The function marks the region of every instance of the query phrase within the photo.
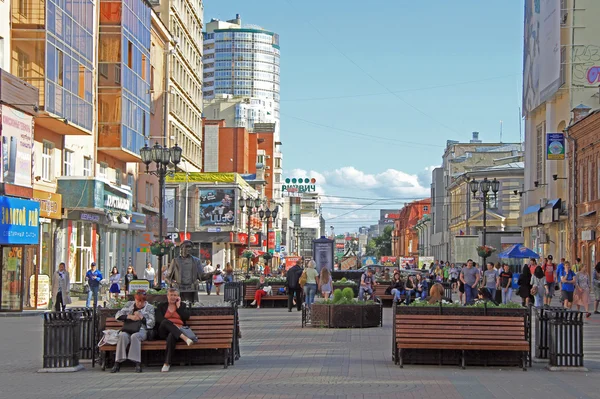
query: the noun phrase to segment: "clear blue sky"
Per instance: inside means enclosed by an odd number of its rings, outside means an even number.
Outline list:
[[[500,141],[500,120],[503,120],[503,142],[519,142],[519,108],[521,101],[523,0],[433,0],[429,1],[385,0],[309,0],[301,2],[284,0],[205,0],[204,21],[232,19],[239,12],[243,24],[259,25],[280,35],[281,54],[281,130],[286,175],[306,174],[319,177],[326,195],[367,198],[374,200],[325,197],[324,212],[329,225],[335,225],[336,232],[356,230],[357,226],[375,223],[378,217],[374,208],[399,208],[411,198],[428,196],[432,167],[440,164],[446,139],[469,141],[472,131],[479,131],[481,139],[489,142]],[[375,202],[379,197],[393,200]]]

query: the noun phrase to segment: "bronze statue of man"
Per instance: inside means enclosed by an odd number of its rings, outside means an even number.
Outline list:
[[[200,280],[204,281],[212,278],[214,273],[204,273],[200,259],[191,255],[191,251],[193,244],[191,241],[187,240],[180,244],[180,255],[173,259],[167,271],[167,274],[165,279],[169,287],[175,288],[179,289],[182,300],[194,302],[198,300],[198,284]]]

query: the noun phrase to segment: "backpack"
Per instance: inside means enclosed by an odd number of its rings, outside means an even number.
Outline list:
[[[301,276],[299,280],[300,287],[303,289],[307,282],[307,276],[306,271],[307,270],[303,271]]]

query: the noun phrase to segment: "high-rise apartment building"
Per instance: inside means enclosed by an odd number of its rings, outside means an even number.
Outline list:
[[[166,144],[170,146],[177,144],[182,148],[183,167],[190,172],[197,172],[202,170],[202,102],[203,20],[203,2],[199,0],[160,0],[160,4],[154,8],[173,36],[173,44],[166,49],[167,74],[169,82],[164,94],[169,97],[168,112],[168,131],[166,135]]]
[[[205,99],[211,99],[220,94],[230,94],[234,96],[250,97],[272,101],[273,115],[278,122],[279,118],[280,88],[280,58],[279,35],[256,26],[242,26],[239,13],[234,20],[226,21],[212,20],[207,25],[204,35],[204,82],[203,91]]]

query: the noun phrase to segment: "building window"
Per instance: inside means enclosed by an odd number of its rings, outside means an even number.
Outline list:
[[[78,96],[83,99],[84,99],[85,95],[85,69],[83,65],[79,65],[78,78],[79,83],[78,84]]]
[[[106,179],[107,177],[107,170],[108,166],[106,163],[102,162],[100,162],[99,167],[99,172],[98,176],[101,178]]]
[[[153,202],[154,188],[152,183],[146,182],[145,187],[145,204],[149,206],[152,206]]]
[[[539,183],[543,183],[545,179],[544,178],[544,156],[545,152],[544,150],[545,126],[545,122],[537,126],[536,133],[537,147],[536,152],[536,179]]]
[[[63,81],[64,69],[64,55],[62,51],[61,50],[57,50],[57,81],[58,85],[63,86],[64,80]]]
[[[17,0],[18,2],[18,13],[24,17],[26,17],[28,16],[29,0]]]
[[[141,76],[142,80],[146,81],[146,66],[147,62],[146,55],[142,55],[142,67]]]
[[[122,183],[122,170],[118,168],[116,168],[115,171],[115,182],[117,186],[120,186]]]
[[[42,163],[42,180],[46,181],[50,181],[54,178],[52,171],[52,159],[54,148],[54,144],[50,142],[45,141],[43,142]]]
[[[91,176],[92,174],[92,163],[91,158],[86,156],[83,160],[83,176]]]
[[[487,195],[487,208],[490,209],[497,209],[498,207],[498,196],[492,193]]]
[[[281,168],[281,158],[275,158],[274,161],[274,168]]]
[[[108,78],[108,64],[106,63],[99,63],[98,68],[98,70],[101,76],[105,77],[103,78]]]
[[[115,63],[115,84],[120,84],[121,82],[121,66],[118,62],[116,65]]]
[[[28,73],[29,59],[28,55],[21,51],[17,50],[17,76],[21,78],[26,78]]]
[[[63,155],[64,159],[63,162],[63,176],[73,176],[73,151],[65,149]]]
[[[131,69],[133,69],[133,61],[132,63],[133,55],[133,45],[131,41],[128,41],[128,55],[127,66]]]
[[[134,183],[134,178],[133,174],[129,173],[127,175],[127,186],[131,188],[133,191]]]

